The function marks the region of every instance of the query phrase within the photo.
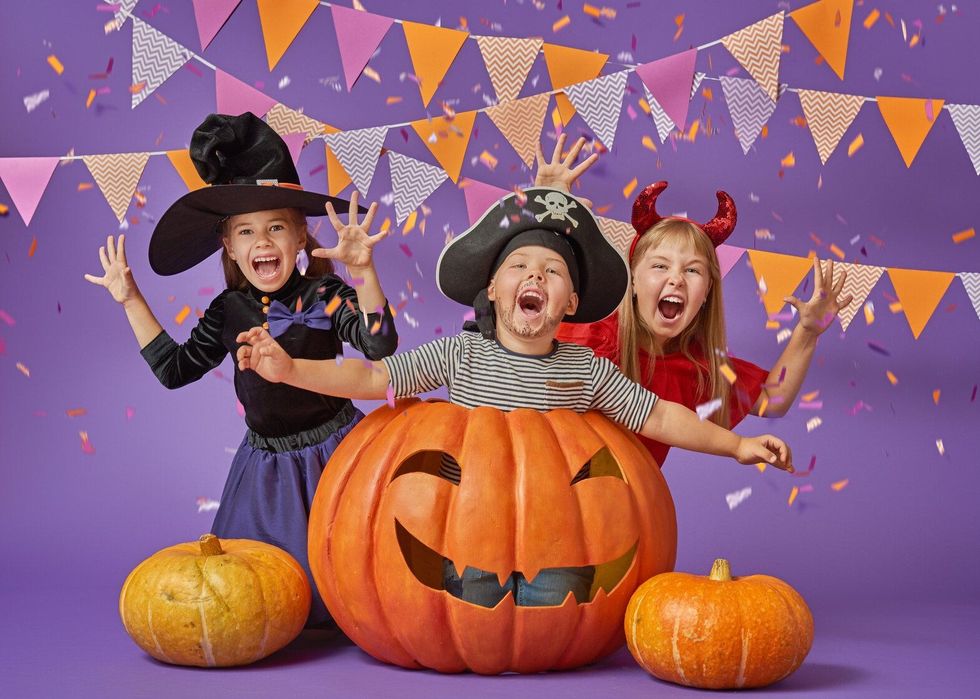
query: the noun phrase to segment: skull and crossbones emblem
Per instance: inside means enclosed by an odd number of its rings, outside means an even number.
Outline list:
[[[543,198],[541,195],[536,195],[535,202],[545,205],[546,210],[544,212],[534,215],[539,223],[549,216],[553,219],[562,220],[566,220],[572,223],[573,227],[577,227],[578,223],[568,212],[570,209],[577,208],[577,204],[575,200],[570,200],[561,193],[556,191],[548,192]]]

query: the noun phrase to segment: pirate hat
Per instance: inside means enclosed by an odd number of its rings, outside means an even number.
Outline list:
[[[550,188],[536,187],[505,196],[487,210],[480,219],[443,249],[437,264],[437,285],[446,297],[470,307],[479,293],[488,286],[499,257],[511,240],[523,233],[536,230],[552,232],[561,236],[570,246],[577,268],[579,305],[576,314],[566,317],[565,322],[583,323],[597,321],[609,315],[618,305],[626,292],[628,284],[628,271],[624,260],[603,235],[591,211],[570,194]]]
[[[159,220],[150,239],[149,259],[152,270],[161,275],[172,275],[191,268],[221,248],[221,235],[218,224],[228,216],[273,209],[296,208],[306,216],[325,216],[325,204],[331,201],[336,208],[349,205],[345,200],[303,190],[287,146],[281,137],[266,123],[250,112],[235,116],[212,114],[194,131],[189,148],[191,158],[202,179],[213,186],[191,191],[172,204]]]

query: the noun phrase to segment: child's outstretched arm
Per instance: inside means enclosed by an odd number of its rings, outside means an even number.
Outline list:
[[[742,437],[707,420],[702,420],[692,411],[680,404],[660,399],[656,402],[640,432],[644,436],[662,443],[694,451],[730,457],[743,464],[764,462],[793,473],[791,450],[781,439],[769,434],[756,437]]]
[[[99,254],[104,273],[102,277],[87,274],[83,277],[91,283],[102,286],[108,291],[114,300],[122,305],[141,349],[145,347],[163,331],[162,327],[147,304],[134,279],[125,255],[125,237],[122,233],[118,239],[118,243],[114,243],[114,237],[109,235],[105,246],[100,247]]]
[[[783,299],[798,311],[799,320],[786,347],[768,376],[765,387],[752,411],[756,415],[760,415],[765,404],[764,415],[768,417],[780,417],[786,414],[800,390],[810,365],[819,336],[832,324],[839,311],[848,306],[853,300],[851,293],[841,298],[841,294],[846,278],[846,271],[842,270],[837,284],[833,283],[834,261],[829,259],[824,266],[815,257],[814,262],[814,290],[810,299],[805,303],[792,296]]]
[[[580,137],[573,145],[566,156],[562,159],[562,153],[566,139],[566,133],[561,133],[558,138],[550,161],[546,160],[539,142],[536,148],[536,156],[537,170],[535,174],[535,186],[551,187],[569,193],[571,185],[598,160],[598,153],[593,153],[572,169],[572,166],[586,142],[584,137]],[[592,202],[586,198],[578,197],[587,206],[592,209]]]
[[[384,363],[352,359],[338,363],[333,360],[312,360],[292,358],[264,328],[256,327],[238,335],[236,341],[244,344],[237,350],[236,359],[240,370],[253,370],[269,382],[286,383],[295,387],[324,394],[355,399],[385,399],[390,381],[389,372]]]

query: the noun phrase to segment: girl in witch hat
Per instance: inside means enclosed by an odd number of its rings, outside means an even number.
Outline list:
[[[213,186],[192,191],[175,202],[160,219],[149,242],[149,262],[156,273],[170,276],[194,266],[220,250],[227,289],[214,299],[184,345],[177,344],[160,325],[139,290],[126,260],[123,234],[115,244],[111,235],[99,252],[104,276],[84,275],[88,281],[102,286],[123,306],[147,363],[163,385],[172,389],[200,379],[238,349],[236,335],[256,325],[265,326],[293,358],[330,359],[340,355],[345,341],[373,360],[392,354],[398,344],[395,328],[373,264],[373,248],[387,233],[368,234],[377,208],[373,203],[362,221],[358,220],[357,193],[352,194],[348,224],[342,224],[333,207],[348,202],[303,190],[286,144],[272,128],[249,112],[238,116],[210,115],[193,134],[189,152],[201,177]],[[235,456],[211,531],[219,537],[259,539],[285,549],[309,571],[307,549],[308,512],[324,465],[340,441],[363,416],[348,399],[310,392],[267,382],[254,372],[240,372],[236,365],[234,383],[248,429]],[[327,215],[337,234],[338,245],[322,249],[307,229],[306,217]],[[330,619],[313,583],[313,601],[308,625],[321,625]],[[355,290],[333,273],[332,258],[343,262],[358,284]],[[297,269],[296,260],[305,251],[310,263],[305,275]]]

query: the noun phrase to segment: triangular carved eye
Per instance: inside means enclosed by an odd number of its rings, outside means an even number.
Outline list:
[[[607,447],[604,447],[599,451],[576,472],[571,481],[572,486],[586,479],[611,476],[625,481],[626,480],[618,463]]]
[[[437,450],[425,450],[413,454],[400,465],[393,476],[392,481],[405,474],[421,472],[444,479],[455,485],[459,485],[460,475],[460,467],[453,455]]]

